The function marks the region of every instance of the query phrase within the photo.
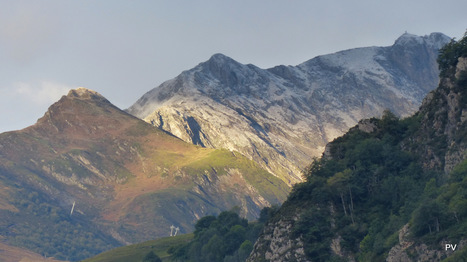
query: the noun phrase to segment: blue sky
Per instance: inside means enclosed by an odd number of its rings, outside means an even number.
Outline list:
[[[45,112],[49,106],[72,88],[83,86],[99,92],[120,108],[127,108],[147,91],[208,59],[212,54],[222,53],[242,63],[251,63],[263,68],[268,68],[279,64],[296,65],[316,56],[356,47],[392,45],[396,38],[405,32],[420,35],[441,32],[452,37],[461,38],[467,28],[467,0],[370,1],[366,0],[346,1],[342,0],[312,1],[307,0],[285,1],[266,0],[206,1],[160,1],[152,0],[104,1],[70,0],[14,1],[0,0],[2,5],[0,12],[0,111],[0,132],[24,128],[35,123]]]

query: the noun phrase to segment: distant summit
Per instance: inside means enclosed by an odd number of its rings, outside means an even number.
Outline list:
[[[216,53],[210,57],[210,59],[203,63],[218,63],[218,64],[234,62],[235,63],[239,63],[237,62],[231,58],[221,53]]]
[[[408,116],[417,110],[424,96],[436,87],[438,80],[438,67],[436,61],[439,48],[450,41],[449,37],[439,33],[434,33],[427,36],[403,35],[396,40],[394,46],[356,48],[314,58],[296,66],[279,66],[264,70],[253,65],[244,65],[222,54],[215,54],[208,60],[151,90],[129,108],[128,112],[186,141],[206,147],[221,148],[238,151],[290,184],[301,181],[301,170],[310,163],[312,157],[321,155],[327,142],[341,135],[361,119],[381,115],[386,108],[398,115]]]
[[[70,90],[67,96],[70,97],[88,98],[92,98],[105,99],[102,95],[95,91],[82,87],[78,87],[80,88]]]
[[[114,113],[121,112],[129,117],[134,118],[130,115],[123,112],[115,106],[99,93],[95,91],[81,87],[79,88],[70,90],[67,95],[61,97],[61,99],[50,106],[44,116],[39,119],[35,125],[25,128],[28,130],[32,129],[42,133],[42,135],[52,136],[55,134],[60,137],[65,137],[68,135],[85,135],[96,134],[104,135],[113,131],[111,130],[104,130],[104,127],[111,122],[115,123],[114,116],[119,115]],[[108,127],[119,128],[119,125],[110,125]]]
[[[395,42],[394,45],[405,45],[405,46],[417,44],[420,45],[429,45],[435,48],[439,49],[446,43],[450,41],[450,38],[445,35],[444,34],[435,32],[430,34],[431,35],[419,36],[409,33],[405,33],[398,38]]]

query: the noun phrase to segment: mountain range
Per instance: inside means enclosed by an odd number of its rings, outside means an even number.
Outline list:
[[[450,38],[440,33],[433,33],[427,36],[417,36],[405,33],[392,46],[358,48],[316,57],[297,66],[278,66],[268,69],[262,69],[250,64],[244,65],[222,54],[213,55],[210,59],[149,91],[126,111],[188,142],[210,148],[223,148],[240,152],[290,185],[302,180],[301,172],[314,158],[321,155],[327,143],[344,133],[361,119],[381,115],[386,108],[401,116],[408,116],[417,110],[424,96],[438,85],[438,70],[436,60],[439,48],[449,42]]]
[[[342,134],[362,118],[381,115],[388,108],[398,115],[406,116],[415,112],[424,95],[437,86],[438,77],[436,58],[440,47],[450,40],[440,32],[423,37],[405,34],[398,38],[393,46],[360,48],[314,58],[297,66],[280,66],[263,70],[253,65],[243,65],[224,55],[218,54],[147,93],[125,112],[116,107],[97,92],[83,88],[72,90],[53,105],[37,123],[24,129],[0,134],[0,241],[6,245],[26,248],[41,255],[76,261],[114,247],[170,235],[170,226],[178,227],[181,233],[191,232],[195,222],[203,216],[217,214],[224,210],[236,209],[243,218],[257,219],[262,208],[284,202],[293,184],[302,181],[302,170],[324,151],[326,143]]]
[[[467,34],[461,41],[452,41],[441,49],[438,58],[440,73],[440,81],[438,87],[426,96],[419,110],[409,117],[400,118],[387,109],[380,118],[363,119],[343,135],[328,143],[320,159],[315,159],[304,171],[305,182],[295,184],[285,203],[280,207],[264,208],[258,221],[247,223],[238,220],[238,215],[231,212],[224,212],[217,216],[204,217],[197,222],[194,234],[185,235],[190,241],[171,239],[161,239],[110,251],[85,261],[140,261],[145,254],[156,253],[165,261],[218,261],[222,262],[295,261],[384,261],[388,262],[435,261],[465,261],[467,257],[467,240],[465,236],[467,225],[467,157],[466,153],[467,147]],[[256,235],[258,228],[262,228],[261,236]],[[170,240],[172,245],[164,245]]]

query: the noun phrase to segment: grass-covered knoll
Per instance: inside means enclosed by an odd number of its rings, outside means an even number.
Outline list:
[[[171,256],[168,252],[169,248],[176,246],[181,245],[190,241],[193,239],[193,234],[184,234],[179,236],[171,237],[167,237],[155,240],[148,241],[141,243],[117,248],[103,253],[91,258],[81,261],[84,262],[141,262],[149,252],[153,251],[162,261],[170,261]]]
[[[161,235],[168,236],[169,228],[173,223],[180,228],[181,233],[190,233],[198,217],[210,214],[217,214],[222,211],[221,207],[211,203],[199,195],[187,189],[176,189],[172,188],[163,190],[158,192],[152,192],[136,197],[128,208],[122,213],[126,214],[120,218],[122,222],[119,228],[119,234],[129,240],[136,242],[140,239],[151,239],[159,237]],[[146,228],[146,230],[141,230],[135,227]],[[138,231],[138,235],[134,234]]]
[[[287,196],[290,189],[283,181],[261,168],[257,163],[250,160],[244,156],[237,152],[230,151],[225,149],[217,149],[219,150],[212,151],[205,157],[192,162],[186,165],[184,170],[202,175],[204,175],[204,170],[214,171],[216,174],[221,176],[226,174],[233,169],[240,171],[244,179],[260,193],[261,195],[275,204],[281,203]]]
[[[249,219],[256,219],[262,207],[272,204],[279,204],[286,199],[289,189],[285,183],[262,169],[256,164],[240,154],[224,150],[205,149],[200,147],[191,146],[186,150],[179,153],[171,152],[164,160],[172,159],[160,167],[160,158],[152,158],[148,153],[144,174],[129,178],[126,183],[117,186],[117,195],[106,208],[104,219],[119,223],[119,234],[132,242],[164,236],[167,228],[172,224],[179,226],[184,233],[191,231],[196,220],[203,216],[219,214],[222,210],[228,210],[234,206],[242,206],[242,214]],[[144,230],[139,230],[138,234],[134,234],[137,227]]]

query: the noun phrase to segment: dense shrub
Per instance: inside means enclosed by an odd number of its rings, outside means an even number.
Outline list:
[[[190,243],[171,248],[169,251],[172,255],[173,261],[185,261],[238,262],[245,261],[253,248],[253,244],[256,240],[263,226],[273,214],[277,211],[278,207],[266,207],[261,211],[259,221],[250,223],[245,219],[241,218],[235,211],[227,211],[220,213],[217,217],[213,216],[207,216],[200,219],[195,226],[194,239]]]

